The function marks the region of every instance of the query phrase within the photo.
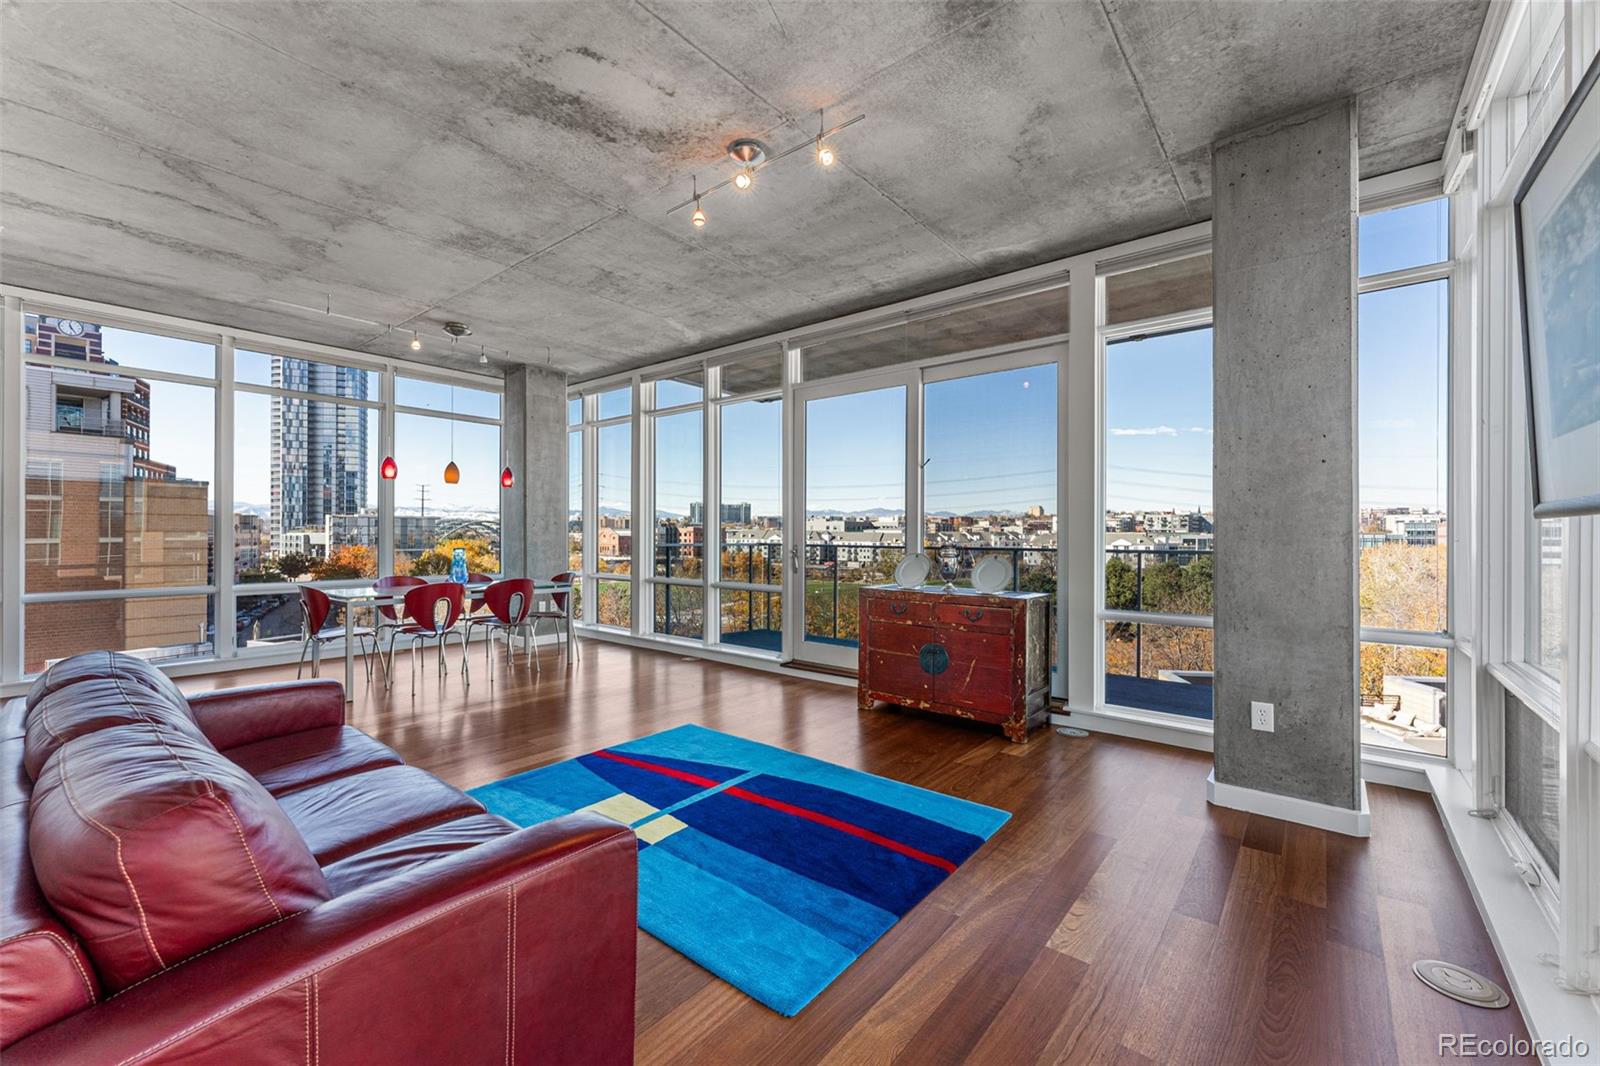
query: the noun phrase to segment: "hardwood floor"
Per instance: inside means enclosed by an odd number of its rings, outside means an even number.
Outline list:
[[[647,935],[639,936],[638,1063],[1247,1063],[1412,1064],[1436,1061],[1440,1033],[1474,1033],[1483,1039],[1528,1036],[1515,1007],[1495,1012],[1459,1005],[1421,986],[1409,970],[1416,958],[1444,957],[1505,980],[1429,798],[1419,793],[1370,785],[1373,837],[1365,842],[1205,804],[1209,755],[1105,736],[1072,739],[1043,730],[1025,747],[960,721],[885,710],[857,713],[854,689],[586,640],[582,661],[565,668],[547,648],[542,675],[496,662],[493,685],[475,648],[471,689],[463,691],[457,671],[441,686],[428,669],[414,699],[403,656],[392,692],[361,686],[349,720],[459,787],[469,787],[689,721],[1009,810],[1014,819],[793,1020],[779,1017]],[[292,666],[191,679],[185,688],[229,687],[294,676]]]

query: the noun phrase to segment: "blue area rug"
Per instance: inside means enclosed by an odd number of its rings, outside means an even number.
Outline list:
[[[633,827],[639,839],[639,924],[643,929],[786,1017],[797,1013],[1008,820],[1009,813],[693,725],[686,725],[521,774],[471,791],[491,811],[526,827],[577,810],[595,810]]]

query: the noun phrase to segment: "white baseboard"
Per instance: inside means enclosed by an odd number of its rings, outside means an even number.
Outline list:
[[[1213,751],[1212,733],[1208,722],[1203,725],[1169,715],[1156,715],[1149,712],[1124,713],[1108,708],[1102,711],[1087,711],[1069,708],[1066,713],[1054,710],[1049,717],[1053,726],[1079,727],[1086,730],[1207,752]]]
[[[1214,770],[1207,777],[1208,802],[1217,806],[1246,811],[1356,837],[1370,837],[1370,818],[1365,781],[1359,783],[1360,809],[1350,809],[1218,782]]]

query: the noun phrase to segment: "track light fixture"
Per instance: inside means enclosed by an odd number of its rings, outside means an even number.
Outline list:
[[[691,216],[691,224],[697,228],[703,228],[706,223],[706,216],[700,204],[700,200],[697,188],[697,176],[692,176],[692,183],[694,210]]]
[[[668,215],[691,206],[690,223],[697,228],[704,227],[707,217],[701,204],[704,198],[730,185],[741,191],[749,190],[753,186],[756,173],[783,158],[806,149],[813,150],[817,163],[824,168],[832,167],[838,160],[837,152],[827,139],[864,119],[864,115],[858,115],[830,128],[820,128],[816,136],[771,155],[760,142],[747,138],[736,139],[728,147],[728,155],[739,166],[734,175],[700,193],[696,179],[692,185],[691,198],[668,209]],[[819,111],[819,128],[825,120],[824,113]]]
[[[488,365],[489,361],[486,354],[486,350],[484,346],[480,344],[480,357],[478,361],[479,365]]]
[[[833,148],[824,141],[826,134],[823,128],[824,124],[824,111],[819,108],[819,133],[816,139],[816,157],[819,164],[825,168],[830,167],[836,162],[836,154]]]
[[[422,347],[422,343],[415,330],[412,330],[412,338],[408,346],[414,351],[420,351]]]

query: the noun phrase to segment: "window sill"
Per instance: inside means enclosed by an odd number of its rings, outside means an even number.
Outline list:
[[[1562,713],[1562,703],[1559,683],[1547,674],[1528,663],[1507,661],[1488,664],[1487,671],[1494,680],[1553,727],[1559,729]]]
[[[1505,970],[1522,1015],[1534,1040],[1558,1041],[1567,1038],[1586,1041],[1591,1051],[1600,1045],[1600,999],[1566,991],[1557,984],[1557,968],[1546,960],[1560,951],[1556,933],[1534,895],[1513,868],[1498,827],[1492,821],[1471,817],[1467,812],[1475,803],[1472,785],[1457,769],[1443,765],[1430,768],[1427,774],[1436,805],[1454,853]]]

